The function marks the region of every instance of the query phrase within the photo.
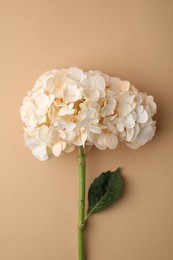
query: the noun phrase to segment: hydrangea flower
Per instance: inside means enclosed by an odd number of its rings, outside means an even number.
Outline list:
[[[75,146],[95,146],[99,149],[104,150],[107,148],[111,149],[115,149],[119,142],[124,142],[131,148],[135,149],[151,140],[155,133],[156,123],[153,119],[157,109],[155,102],[153,97],[139,91],[128,81],[122,80],[116,77],[111,77],[99,71],[92,71],[86,72],[74,66],[69,68],[49,71],[42,75],[36,82],[33,88],[24,99],[21,108],[21,117],[26,126],[24,129],[24,138],[26,146],[32,150],[33,155],[42,161],[47,159],[53,156],[58,157],[63,152],[70,152],[74,150]]]

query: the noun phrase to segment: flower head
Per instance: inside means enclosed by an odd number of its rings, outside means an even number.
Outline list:
[[[125,81],[115,77],[111,77],[99,71],[93,71],[85,72],[78,68],[74,67],[66,69],[48,71],[37,80],[33,88],[24,99],[21,108],[21,117],[26,126],[24,129],[25,133],[24,138],[26,146],[30,148],[34,156],[41,160],[45,160],[53,155],[57,157],[63,152],[72,152],[76,146],[94,145],[99,149],[103,150],[107,148],[114,149],[117,147],[119,141],[123,141],[130,147],[135,149],[152,139],[155,133],[155,126],[156,122],[152,119],[156,112],[157,107],[152,96],[139,92],[129,81]]]

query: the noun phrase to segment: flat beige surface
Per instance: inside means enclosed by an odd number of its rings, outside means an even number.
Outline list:
[[[0,0],[0,72],[1,104],[0,114],[1,122],[0,141],[1,147],[0,168],[0,260],[77,260],[77,206],[78,194],[77,151],[46,162],[41,162],[34,158],[29,150],[24,147],[22,124],[20,120],[19,109],[23,98],[32,87],[38,76],[47,70],[61,67],[75,65],[85,69],[98,69],[115,76],[130,80],[136,87],[153,95],[158,105],[157,124],[157,133],[153,141],[136,151],[130,149],[121,144],[116,151],[99,151],[94,149],[88,159],[88,185],[97,175],[103,171],[121,166],[125,182],[125,192],[120,201],[106,211],[90,218],[87,227],[86,236],[87,260],[173,260],[173,155],[173,119],[173,33],[173,1],[169,0],[95,0],[77,1],[53,0],[4,0]]]

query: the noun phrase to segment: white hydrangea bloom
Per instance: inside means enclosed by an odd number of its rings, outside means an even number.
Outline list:
[[[99,71],[91,71],[87,72],[75,67],[71,67],[66,69],[54,70],[44,73],[36,82],[33,88],[24,99],[21,108],[21,117],[26,126],[24,129],[25,133],[24,138],[26,146],[31,149],[34,156],[41,160],[46,160],[52,156],[58,157],[63,152],[70,152],[74,150],[75,146],[95,145],[98,149],[105,150],[106,148],[113,149],[117,147],[119,141],[123,141],[130,147],[135,149],[151,140],[155,133],[156,123],[152,118],[155,114],[157,108],[153,97],[139,91],[129,82],[116,77],[112,77]]]

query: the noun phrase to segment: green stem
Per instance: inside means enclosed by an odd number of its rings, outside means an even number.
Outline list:
[[[79,199],[78,218],[78,260],[83,260],[85,259],[84,244],[84,239],[85,221],[85,186],[86,160],[86,156],[83,147],[79,147]]]

